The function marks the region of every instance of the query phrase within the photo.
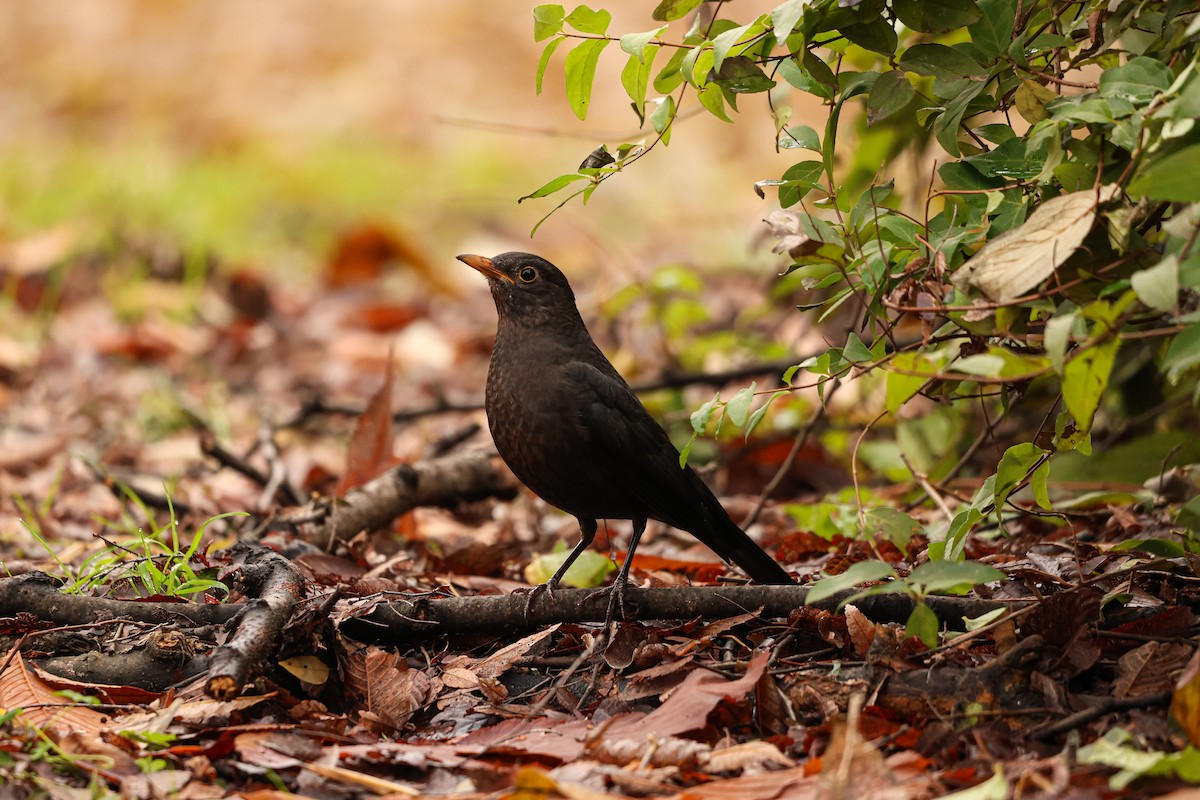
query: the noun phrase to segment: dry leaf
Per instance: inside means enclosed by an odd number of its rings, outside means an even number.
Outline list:
[[[17,723],[30,727],[43,728],[58,726],[80,733],[96,735],[100,732],[106,716],[86,708],[72,706],[28,669],[20,652],[14,654],[0,677],[0,708],[5,710],[33,706],[43,706],[35,708],[26,708],[17,719]]]
[[[1098,188],[1066,194],[1046,201],[1020,227],[1002,234],[989,242],[952,275],[952,282],[964,291],[970,286],[977,287],[993,300],[1004,302],[1019,297],[1045,280],[1075,252],[1093,226],[1098,206],[1116,196],[1120,188],[1111,184]]]
[[[330,675],[330,669],[321,659],[315,656],[300,656],[279,661],[279,666],[303,682],[312,685],[322,685],[327,681]]]
[[[739,771],[749,768],[763,769],[770,766],[788,768],[795,766],[795,762],[782,753],[773,743],[757,740],[714,751],[710,754],[705,771],[712,773]]]
[[[366,409],[356,422],[347,454],[346,471],[335,490],[340,496],[350,489],[363,485],[393,465],[394,430],[391,407],[394,381],[394,360],[389,350],[383,385],[371,400]]]
[[[429,678],[422,671],[409,668],[404,658],[374,646],[347,655],[342,662],[346,678],[346,690],[348,695],[358,694],[362,696],[364,708],[392,728],[399,728],[424,705],[430,686]]]

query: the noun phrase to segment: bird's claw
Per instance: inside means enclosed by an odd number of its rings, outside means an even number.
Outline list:
[[[539,594],[545,593],[549,598],[553,598],[554,589],[558,588],[558,582],[552,579],[544,583],[534,586],[527,594],[523,610],[523,617],[526,623],[529,621],[532,608]]]
[[[625,595],[626,581],[618,581],[613,584],[609,591],[609,600],[606,612],[604,626],[606,630],[610,629],[616,619],[618,611],[623,622],[627,620]]]

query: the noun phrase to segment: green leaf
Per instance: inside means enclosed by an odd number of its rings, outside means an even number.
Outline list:
[[[893,414],[919,391],[929,379],[919,373],[930,371],[931,365],[922,354],[910,352],[897,353],[887,367],[885,398],[888,412]],[[903,374],[913,372],[919,374]]]
[[[681,67],[684,57],[691,51],[686,49],[676,49],[667,63],[655,78],[653,84],[657,92],[665,95],[669,94],[683,82]]]
[[[1174,310],[1178,305],[1180,282],[1180,273],[1178,259],[1173,255],[1169,255],[1161,260],[1158,264],[1150,268],[1136,272],[1130,278],[1130,282],[1140,301],[1150,308],[1165,312]],[[1192,182],[1200,184],[1200,174]]]
[[[851,331],[849,335],[846,346],[843,349],[843,355],[849,361],[854,364],[869,362],[874,360],[874,356],[870,349],[864,344],[856,332]]]
[[[1009,448],[1002,457],[997,468],[995,496],[996,510],[999,515],[1004,503],[1017,486],[1029,476],[1032,481],[1031,470],[1046,454],[1045,450],[1031,443],[1022,443]],[[1043,495],[1045,494],[1045,474],[1039,478]]]
[[[960,510],[953,518],[946,536],[940,556],[941,560],[961,561],[965,557],[964,552],[967,536],[973,528],[984,516],[980,509],[973,507],[969,507]],[[931,543],[930,547],[932,552],[933,545],[938,543]]]
[[[603,9],[595,11],[584,5],[579,5],[564,20],[579,32],[597,35],[605,35],[611,20],[611,13]]]
[[[892,7],[897,17],[908,27],[924,33],[942,33],[969,25],[980,19],[981,13],[972,0],[893,0]]]
[[[749,386],[742,388],[735,395],[726,405],[724,414],[737,426],[741,427],[745,425],[753,402],[756,383],[752,382]]]
[[[1046,106],[1061,99],[1058,95],[1031,79],[1022,79],[1015,92],[1014,97],[1016,108],[1021,117],[1032,124],[1040,122],[1051,116]]]
[[[582,120],[587,116],[592,88],[598,61],[601,53],[610,42],[609,40],[586,40],[578,45],[567,55],[565,63],[566,83],[566,91],[569,104],[578,118]]]
[[[864,583],[876,581],[895,576],[895,571],[886,563],[878,561],[863,561],[853,564],[843,572],[837,575],[825,577],[815,582],[810,588],[805,600],[805,605],[812,605],[825,599]]]
[[[1184,526],[1194,533],[1200,533],[1200,495],[1193,498],[1179,509],[1175,518],[1175,524]]]
[[[805,50],[801,56],[803,68],[810,76],[832,91],[837,91],[839,87],[839,82],[833,71],[827,63],[810,50]],[[783,63],[788,63],[792,59],[788,59]]]
[[[680,64],[680,72],[684,79],[689,83],[699,88],[707,82],[707,77],[712,65],[713,54],[711,48],[706,46],[701,46],[689,49]]]
[[[1101,97],[1123,99],[1136,104],[1147,104],[1159,93],[1169,88],[1174,80],[1174,72],[1162,61],[1153,58],[1138,56],[1123,65],[1104,70],[1099,77],[1099,93]]]
[[[915,95],[915,89],[900,69],[882,73],[872,87],[867,103],[868,111],[868,124],[872,125],[889,117],[906,107]]]
[[[958,141],[959,128],[970,102],[982,92],[985,86],[984,81],[968,81],[966,86],[961,93],[949,102],[934,124],[934,133],[938,141],[947,152],[957,157],[961,155],[961,151]]]
[[[563,37],[556,38],[549,42],[543,50],[538,62],[535,80],[536,95],[540,95],[542,91],[544,75],[553,54],[565,40]]]
[[[518,203],[526,199],[541,198],[559,191],[572,183],[581,180],[587,179],[588,176],[576,173],[560,175],[533,192],[519,198]]]
[[[698,434],[704,433],[710,420],[712,415],[720,402],[719,394],[703,404],[694,412],[690,416],[690,422],[694,432]]]
[[[1149,553],[1160,558],[1180,558],[1186,556],[1187,550],[1179,540],[1156,538],[1140,538],[1122,541],[1111,548],[1110,552],[1124,552],[1134,550]]]
[[[873,541],[881,540],[890,542],[902,551],[906,551],[913,536],[921,532],[923,526],[909,515],[897,509],[885,505],[868,511],[865,516],[867,526],[866,531]]]
[[[776,82],[768,77],[759,66],[750,59],[744,56],[737,56],[725,60],[719,71],[710,73],[708,80],[734,93],[755,93],[768,91],[775,86]]]
[[[533,10],[534,24],[534,41],[541,41],[562,32],[565,11],[562,5],[553,4],[537,5]]]
[[[681,469],[685,468],[691,451],[697,438],[697,434],[694,431],[688,441],[680,451],[679,456],[679,465]]]
[[[906,50],[898,65],[905,70],[950,81],[965,77],[977,77],[987,74],[987,70],[968,55],[957,49],[937,43],[915,45]]]
[[[667,26],[662,26],[654,30],[640,33],[626,34],[620,37],[620,48],[625,52],[641,60],[645,60],[644,52],[647,45],[653,40],[660,36]]]
[[[1154,160],[1132,180],[1128,188],[1130,194],[1139,197],[1148,197],[1152,199],[1176,202],[1192,202],[1200,200],[1200,181],[1197,166],[1200,162],[1200,143],[1182,149],[1162,158]]]
[[[1006,576],[998,569],[975,561],[954,561],[942,560],[927,562],[916,567],[905,580],[922,596],[937,593],[960,595],[965,594],[976,585],[1002,580]]]
[[[927,647],[931,649],[937,647],[940,628],[940,623],[936,615],[923,600],[915,605],[906,623],[905,633],[906,637],[919,639]]]
[[[1065,404],[1076,420],[1082,433],[1090,431],[1093,417],[1102,395],[1106,388],[1120,342],[1118,338],[1114,337],[1104,343],[1096,345],[1085,345],[1076,351],[1076,355],[1065,364],[1062,377],[1062,391]]]
[[[713,64],[712,70],[719,71],[731,49],[737,44],[739,39],[758,24],[758,20],[745,25],[733,28],[720,34],[712,39]]]
[[[1081,321],[1077,313],[1072,312],[1064,315],[1055,316],[1046,322],[1043,341],[1043,346],[1055,372],[1061,376],[1063,372],[1065,354],[1070,343],[1070,339]]]
[[[1194,324],[1177,334],[1168,346],[1167,350],[1163,357],[1160,368],[1172,383],[1177,383],[1184,374],[1200,364],[1200,324]]]
[[[801,16],[809,0],[788,0],[774,9],[771,13],[771,26],[776,39],[781,42],[787,39],[795,27]]]
[[[669,144],[669,136],[670,132],[668,127],[675,117],[675,103],[673,97],[668,95],[659,103],[654,111],[650,114],[649,118],[652,126],[656,132],[662,134],[662,140],[664,144]]]
[[[1017,378],[1044,372],[1051,364],[1046,356],[1035,354],[1021,354],[997,345],[991,345],[986,352],[964,357],[948,365],[948,369],[968,375],[992,378]]]
[[[599,553],[587,550],[572,565],[563,578],[564,584],[577,588],[590,588],[600,585],[616,567],[610,559]],[[551,577],[566,560],[569,554],[565,547],[559,547],[553,552],[540,555],[533,559],[525,570],[525,576],[531,583],[543,583]]]
[[[719,119],[732,124],[732,120],[725,109],[724,99],[719,84],[709,84],[697,90],[697,98],[703,107]]]
[[[631,55],[621,75],[622,85],[630,98],[640,121],[644,124],[644,116],[645,100],[653,61],[659,47],[654,44],[642,51],[642,55]]]
[[[773,402],[778,398],[788,393],[786,390],[779,390],[771,395],[764,404],[754,411],[749,417],[745,426],[745,437],[748,439],[753,430],[759,425]]]
[[[1013,138],[989,151],[965,158],[964,162],[969,164],[983,175],[990,178],[998,178],[1008,181],[1030,179],[1039,174],[1046,159],[1046,154],[1044,149],[1034,153],[1027,152],[1026,142],[1019,138]],[[989,239],[997,234],[989,232]]]
[[[787,129],[779,138],[779,148],[784,149],[795,149],[799,148],[806,149],[816,152],[821,152],[819,137],[817,133],[812,127],[805,125],[796,125]]]
[[[881,17],[877,17],[867,22],[842,26],[839,30],[850,41],[866,50],[888,56],[893,55],[898,45],[898,38],[894,27]]]
[[[978,5],[981,15],[980,19],[968,26],[972,44],[984,55],[990,58],[996,58],[1006,53],[1013,39],[1015,18],[1018,0],[979,0]]]
[[[824,171],[823,162],[813,161],[804,161],[790,167],[782,176],[778,191],[780,205],[785,208],[795,204],[812,190],[820,179]]]
[[[700,5],[703,0],[662,0],[652,13],[652,18],[658,21],[668,22],[682,18]]]
[[[826,64],[823,71],[820,66],[815,67],[821,74],[814,74],[808,64],[813,63],[824,64],[817,58],[804,58],[804,66],[795,58],[786,59],[781,62],[776,74],[781,77],[792,86],[804,92],[826,99],[832,99],[836,91],[836,80],[832,84],[823,79],[833,75]]]

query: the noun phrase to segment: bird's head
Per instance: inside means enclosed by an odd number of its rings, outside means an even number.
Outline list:
[[[564,317],[575,320],[579,318],[572,289],[563,273],[548,261],[538,256],[521,252],[507,252],[490,258],[477,255],[460,255],[456,258],[487,277],[501,322],[526,327],[536,327]]]

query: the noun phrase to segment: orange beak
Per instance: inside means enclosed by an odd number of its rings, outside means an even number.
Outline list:
[[[511,284],[515,282],[510,277],[500,270],[495,267],[491,259],[483,256],[469,254],[465,254],[455,257],[460,261],[478,271],[490,280],[497,280]]]

